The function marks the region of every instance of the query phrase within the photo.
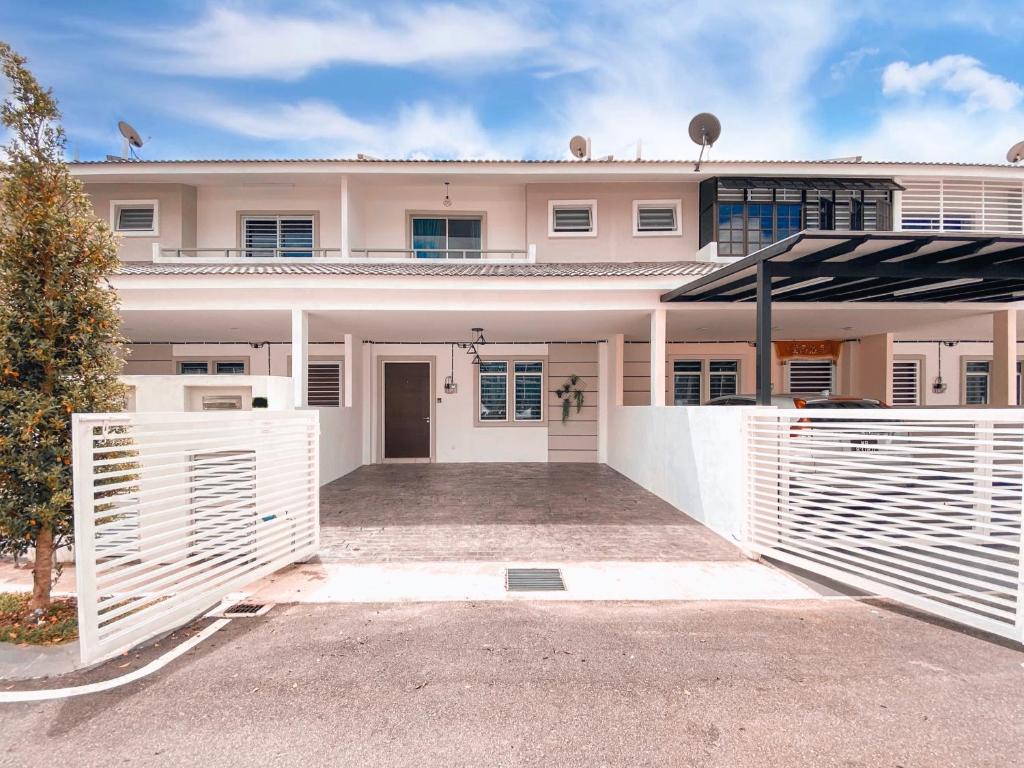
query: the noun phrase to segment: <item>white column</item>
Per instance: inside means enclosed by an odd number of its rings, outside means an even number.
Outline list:
[[[610,341],[611,375],[614,395],[613,404],[621,407],[624,403],[624,373],[625,355],[624,334],[613,334]]]
[[[612,391],[613,365],[610,359],[611,351],[608,343],[603,341],[598,344],[598,368],[599,372],[598,391],[598,462],[607,463],[609,405],[612,400]]]
[[[344,374],[343,378],[344,392],[343,405],[347,408],[352,408],[354,400],[354,388],[357,384],[356,380],[356,370],[361,367],[361,349],[356,349],[352,333],[346,333],[343,338],[345,347],[344,360]],[[360,356],[359,364],[358,366],[355,359]]]
[[[1010,407],[1018,405],[1016,380],[1017,336],[1017,319],[1015,310],[1000,310],[992,314],[993,328],[993,358],[991,374],[991,404],[998,407]]]
[[[291,374],[293,382],[294,404],[295,408],[302,408],[307,406],[307,385],[309,350],[309,320],[307,311],[293,308],[291,321],[292,329],[292,340],[291,345],[292,367]]]
[[[650,349],[651,360],[650,371],[651,380],[650,385],[651,395],[650,402],[652,406],[666,406],[666,309],[656,309],[651,312]]]
[[[349,185],[347,176],[341,176],[341,183],[340,206],[340,245],[342,258],[349,258],[351,254],[350,248],[349,229]]]

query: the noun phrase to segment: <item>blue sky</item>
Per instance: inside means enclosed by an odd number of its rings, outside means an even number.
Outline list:
[[[39,79],[54,89],[64,112],[70,150],[89,160],[120,151],[117,120],[130,120],[148,140],[140,155],[147,158],[349,157],[361,152],[384,157],[458,157],[558,158],[567,156],[567,139],[576,132],[592,136],[594,155],[634,156],[640,140],[645,158],[690,158],[697,152],[686,136],[686,124],[695,112],[714,111],[723,121],[723,133],[711,156],[721,159],[809,159],[860,154],[868,159],[1002,161],[1007,148],[1024,134],[1024,1],[890,2],[707,2],[387,2],[242,2],[195,0],[171,3],[0,1],[0,36],[28,57]]]

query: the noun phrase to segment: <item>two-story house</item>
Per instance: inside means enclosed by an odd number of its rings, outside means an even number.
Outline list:
[[[692,405],[755,389],[755,310],[749,301],[665,301],[670,293],[805,229],[836,234],[829,262],[880,247],[873,235],[916,237],[906,250],[928,253],[927,233],[963,234],[975,252],[1006,247],[1006,237],[1024,236],[1024,169],[1015,166],[854,162],[719,162],[647,161],[396,161],[366,160],[167,161],[84,162],[72,164],[102,217],[121,235],[122,268],[114,278],[130,348],[125,367],[132,410],[181,410],[315,407],[321,409],[322,482],[362,464],[393,461],[602,461],[607,453],[607,410],[617,405]],[[842,303],[787,302],[784,293],[775,299],[771,377],[774,392],[868,395],[902,406],[1016,404],[1020,393],[993,384],[993,316],[1013,302],[899,301],[903,288],[886,292],[884,304],[865,286]]]

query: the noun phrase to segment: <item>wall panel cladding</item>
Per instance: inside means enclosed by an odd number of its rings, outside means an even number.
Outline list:
[[[650,405],[651,401],[650,384],[650,372],[651,368],[649,343],[625,343],[624,348],[623,381],[623,405]]]
[[[126,374],[175,374],[173,347],[169,344],[165,345],[148,344],[132,345],[129,341],[124,367],[121,373]]]
[[[553,344],[549,346],[547,379],[548,457],[549,462],[596,462],[598,458],[599,417],[598,412],[599,386],[598,363],[598,345],[594,343],[582,344]],[[578,414],[573,404],[567,422],[562,423],[562,404],[556,392],[574,373],[583,378],[584,406]]]

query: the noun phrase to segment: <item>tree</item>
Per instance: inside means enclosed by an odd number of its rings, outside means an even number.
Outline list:
[[[40,86],[26,66],[26,59],[0,41],[0,68],[11,90],[0,109],[0,120],[11,135],[0,153],[0,554],[22,555],[34,546],[32,609],[48,606],[54,571],[54,552],[73,539],[71,415],[75,412],[104,412],[123,409],[125,392],[118,378],[122,363],[117,297],[106,278],[118,267],[117,242],[109,227],[97,218],[80,182],[71,176],[64,162],[65,138],[53,92]]]

